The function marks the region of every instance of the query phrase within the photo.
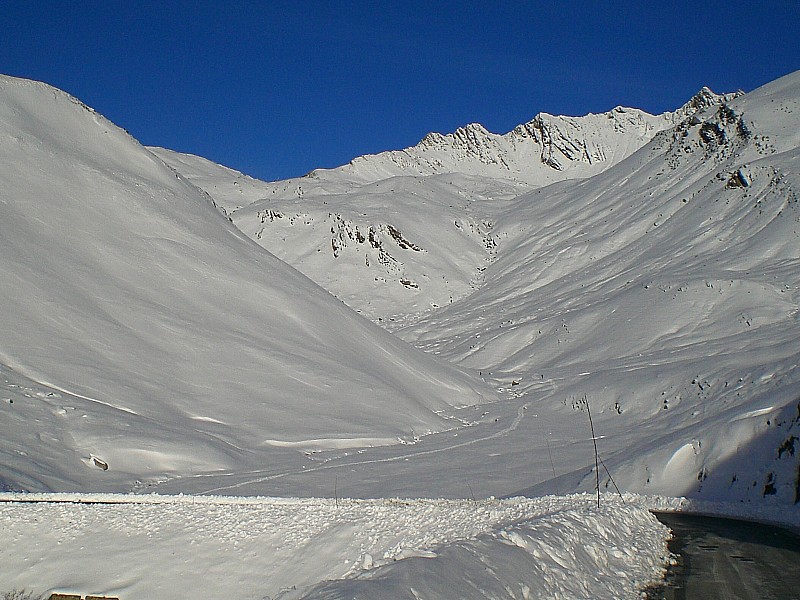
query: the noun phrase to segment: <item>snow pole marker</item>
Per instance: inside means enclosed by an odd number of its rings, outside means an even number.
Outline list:
[[[338,482],[338,476],[335,476],[334,481],[334,492],[335,504],[335,508],[339,509],[339,502],[337,486]]]
[[[584,393],[583,402],[586,406],[590,424],[591,435],[594,447],[595,463],[596,484],[597,498],[597,507],[600,508],[600,497],[599,474],[599,457],[597,447],[597,439],[595,435],[588,397]]]
[[[559,494],[558,485],[556,479],[556,474],[552,457],[551,449],[549,443],[548,437],[545,437],[548,453],[549,458],[553,475],[553,481],[555,489],[556,495],[561,495]]]

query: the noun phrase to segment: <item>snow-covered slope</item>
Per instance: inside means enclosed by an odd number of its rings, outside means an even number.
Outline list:
[[[589,177],[613,166],[647,143],[656,133],[677,124],[698,110],[736,96],[719,96],[705,88],[678,110],[654,116],[637,109],[618,107],[608,112],[577,117],[555,116],[542,113],[503,136],[489,132],[479,124],[471,124],[446,135],[431,133],[414,147],[359,157],[338,169],[318,169],[301,178],[269,183],[259,182],[201,158],[152,147],[152,151],[209,194],[239,228],[264,247],[322,285],[348,305],[373,320],[389,322],[418,315],[461,299],[476,288],[499,240],[491,231],[505,201],[527,190],[557,181]]]
[[[756,500],[800,501],[800,453],[796,451],[800,428],[800,204],[800,73],[794,73],[744,96],[708,108],[673,129],[659,133],[651,143],[625,161],[591,179],[560,183],[525,194],[497,222],[492,232],[503,240],[494,263],[486,270],[486,284],[467,299],[435,313],[398,334],[450,360],[517,383],[516,393],[526,395],[538,410],[570,415],[586,409],[582,399],[588,398],[598,429],[607,437],[599,444],[607,466],[622,489]],[[593,488],[594,475],[581,468],[560,485]],[[604,471],[603,485],[612,485]]]
[[[70,96],[43,84],[3,76],[0,80],[0,332],[0,487],[33,489],[127,489],[136,480],[164,479],[177,474],[261,467],[296,445],[301,448],[377,444],[453,426],[436,412],[448,406],[475,403],[493,396],[479,380],[413,348],[353,313],[321,288],[253,243],[217,211],[208,196],[176,174],[124,132]]]
[[[492,259],[496,240],[492,233],[496,212],[519,193],[518,189],[495,180],[460,174],[423,177],[396,177],[356,188],[345,193],[281,201],[259,201],[232,213],[233,221],[242,231],[316,281],[348,305],[376,321],[390,321],[401,315],[423,313],[463,298],[479,285],[481,272]]]
[[[437,437],[424,442],[415,459],[440,494],[458,494],[458,487],[425,456],[459,446],[457,463],[471,465],[496,486],[471,481],[483,493],[590,489],[594,484],[584,443],[585,395],[605,436],[600,448],[618,483],[628,489],[649,492],[792,502],[800,496],[800,377],[797,372],[800,259],[798,73],[745,95],[717,96],[705,89],[677,112],[650,121],[634,110],[611,111],[603,122],[617,123],[624,115],[645,120],[637,138],[605,131],[589,116],[580,121],[587,149],[590,130],[597,133],[595,149],[617,140],[607,165],[567,164],[558,182],[519,195],[522,185],[476,168],[488,156],[500,145],[490,134],[441,136],[453,162],[440,161],[448,174],[419,175],[418,163],[391,159],[407,152],[366,157],[339,169],[314,172],[304,179],[265,184],[270,196],[233,212],[232,219],[243,230],[354,307],[425,350],[475,370],[515,399],[492,413],[513,423],[492,433],[462,432],[458,445]],[[371,460],[347,461],[360,475],[348,476],[346,485],[374,494],[358,480],[393,458],[381,451]],[[399,477],[387,485],[398,493],[414,488]],[[561,138],[577,139],[563,118],[558,120]],[[602,171],[583,179],[576,175],[589,166]]]

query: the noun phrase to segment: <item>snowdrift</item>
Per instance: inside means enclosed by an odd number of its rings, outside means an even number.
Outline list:
[[[607,498],[598,510],[591,495],[555,498],[472,501],[412,500],[350,500],[83,495],[50,495],[33,504],[0,503],[3,542],[0,546],[0,578],[9,589],[107,594],[130,600],[204,597],[252,600],[267,598],[412,598],[495,597],[532,598],[640,598],[639,590],[662,576],[668,557],[666,545],[667,529],[648,512],[648,502],[638,498]],[[6,494],[10,501],[27,498]]]

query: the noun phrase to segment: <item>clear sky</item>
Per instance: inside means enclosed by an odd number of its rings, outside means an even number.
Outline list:
[[[541,112],[578,115],[624,105],[656,112],[677,108],[705,84],[717,92],[751,89],[800,68],[800,0],[586,1],[321,1],[208,2],[129,0],[47,2],[4,0],[0,3],[0,69],[2,73],[41,80],[68,91],[132,133],[142,143],[198,154],[266,180],[298,176],[316,167],[336,167],[359,155],[414,145],[430,130],[446,133],[471,121],[501,134]]]

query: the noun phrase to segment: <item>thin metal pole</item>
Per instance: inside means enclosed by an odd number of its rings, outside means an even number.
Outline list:
[[[585,394],[584,401],[586,405],[590,423],[592,440],[594,445],[595,461],[596,484],[597,496],[597,507],[600,508],[600,498],[599,475],[599,460],[596,440],[590,408],[588,398]]]
[[[556,495],[560,495],[559,493],[558,486],[556,480],[556,474],[555,470],[548,438],[545,437],[550,462],[553,475],[553,481],[555,489]]]

